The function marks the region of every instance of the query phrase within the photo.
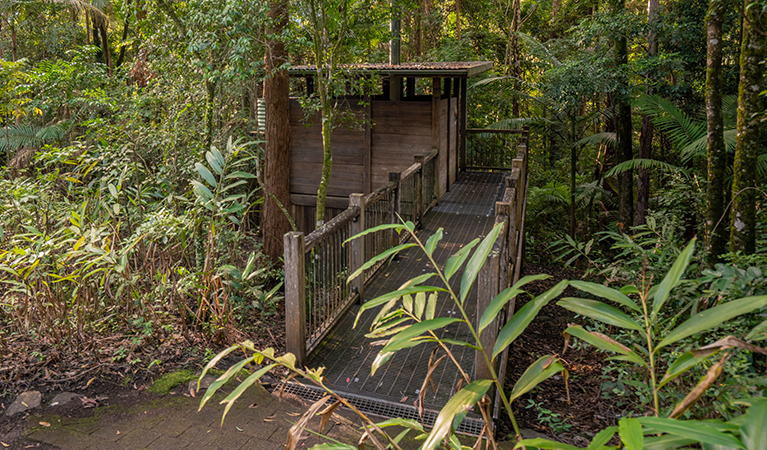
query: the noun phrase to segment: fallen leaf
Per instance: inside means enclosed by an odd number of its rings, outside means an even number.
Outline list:
[[[116,433],[118,436],[120,433],[120,432],[118,429]]]
[[[42,421],[40,422],[39,423],[39,424],[46,427],[50,427],[51,425],[51,424],[47,422]]]
[[[256,403],[254,403],[248,406],[249,409],[254,409],[258,407],[259,405]]]
[[[7,444],[4,442],[0,442],[0,444],[1,444],[5,447],[9,447],[10,445],[11,444]]]
[[[294,417],[299,416],[302,414],[300,413],[287,413],[288,416],[292,416]]]
[[[408,396],[403,397],[400,401],[400,403],[403,403],[407,401],[408,400]]]
[[[95,377],[91,378],[86,384],[86,387],[90,386],[92,383],[96,378],[97,377]]]
[[[195,390],[194,388],[190,388],[189,390],[189,394],[193,397],[195,397]]]
[[[240,428],[241,427],[236,426],[236,429],[241,432],[244,430]]]

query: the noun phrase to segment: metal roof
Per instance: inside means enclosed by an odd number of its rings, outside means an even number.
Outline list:
[[[376,75],[432,77],[469,78],[476,76],[492,68],[493,63],[489,61],[468,61],[464,62],[437,62],[403,63],[396,65],[385,63],[367,63],[342,65],[343,69],[354,73]],[[293,76],[300,76],[315,75],[316,67],[312,65],[300,65],[289,68],[289,74]]]

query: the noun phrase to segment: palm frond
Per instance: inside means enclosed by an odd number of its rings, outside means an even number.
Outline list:
[[[684,162],[686,162],[696,157],[706,158],[707,149],[707,135],[704,135],[680,150],[680,153]],[[726,150],[730,153],[734,153],[736,144],[736,129],[728,129],[723,132]]]
[[[689,175],[688,171],[683,168],[661,161],[652,159],[636,158],[624,162],[617,165],[608,171],[605,175],[605,177],[611,177],[627,171],[632,171],[641,168],[648,170],[682,174],[687,178]]]
[[[574,144],[579,146],[592,145],[606,145],[609,147],[613,147],[616,142],[616,134],[613,132],[601,132],[582,138]]]
[[[767,177],[767,153],[763,153],[765,154],[760,155],[757,160],[757,170],[759,174],[763,179]]]
[[[0,129],[0,151],[5,151],[9,150],[13,151],[23,147],[39,147],[43,141],[37,137],[38,127],[26,124],[22,124],[20,125],[11,125]]]
[[[559,60],[550,53],[546,46],[531,36],[525,33],[517,32],[521,42],[527,46],[530,53],[542,60],[547,62],[555,67],[561,66],[562,64]]]

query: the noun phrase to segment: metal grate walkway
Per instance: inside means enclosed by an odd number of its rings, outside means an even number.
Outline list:
[[[403,411],[376,414],[392,417],[403,413],[404,409],[412,409],[426,374],[430,354],[434,347],[427,344],[400,351],[373,376],[370,372],[371,365],[381,347],[370,345],[371,340],[365,337],[377,312],[373,310],[363,314],[357,327],[352,327],[359,308],[355,305],[310,356],[308,367],[326,366],[324,376],[337,391],[379,402],[382,406],[375,407],[384,411],[393,404],[402,405]],[[463,172],[440,201],[439,205],[427,214],[424,229],[418,232],[418,238],[424,241],[439,228],[443,228],[443,238],[434,253],[436,262],[442,267],[449,256],[475,238],[484,236],[491,229],[494,222],[494,206],[503,194],[504,173]],[[406,281],[431,269],[428,261],[418,248],[414,248],[402,253],[397,259],[381,269],[366,288],[365,298],[370,299],[397,289]],[[459,379],[459,372],[447,358],[442,362],[433,375],[436,392],[430,388],[424,404],[425,409],[438,411],[453,394]],[[462,369],[469,374],[473,374],[474,350],[463,346],[452,346],[452,350]],[[470,340],[468,328],[454,324],[444,329],[441,337],[461,340]],[[457,314],[445,295],[441,295],[438,302],[436,316],[449,317]],[[474,315],[477,291],[474,287],[466,303],[467,313]],[[452,277],[457,291],[460,274]],[[475,434],[472,425],[465,432]]]

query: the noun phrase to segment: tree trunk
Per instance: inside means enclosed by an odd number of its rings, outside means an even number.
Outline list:
[[[571,238],[575,239],[576,226],[575,209],[575,194],[576,186],[577,164],[577,153],[575,144],[576,138],[575,134],[576,132],[576,119],[574,115],[570,116],[571,134],[570,144],[571,150],[571,172],[570,195],[570,207],[569,211],[570,217],[570,228],[569,230]]]
[[[761,6],[754,0],[745,0],[744,5],[743,37],[740,56],[740,72],[737,123],[737,132],[732,191],[733,198],[731,216],[730,251],[741,250],[747,254],[754,254],[756,241],[756,193],[755,189],[757,176],[756,171],[759,148],[759,119],[756,114],[762,109],[760,95],[762,80],[762,69],[760,63],[763,59],[765,40],[756,28],[761,22]]]
[[[637,226],[645,224],[645,218],[647,211],[649,200],[650,176],[649,172],[643,168],[639,168],[637,172],[637,183],[636,210],[634,218],[634,225]],[[651,58],[657,55],[658,47],[656,28],[659,17],[660,0],[648,0],[648,26],[649,28],[647,40],[648,46],[648,56]],[[643,114],[641,127],[639,157],[643,159],[650,159],[651,155],[653,135],[653,122],[650,116]],[[646,94],[649,95],[653,93],[652,84],[654,78],[653,74],[648,74],[646,78]]]
[[[316,227],[320,227],[324,223],[325,207],[325,202],[333,165],[331,145],[332,121],[332,105],[330,99],[328,98],[329,92],[328,86],[318,86],[322,100],[321,115],[321,127],[323,150],[323,163],[320,183],[318,189],[316,205]],[[318,72],[318,78],[323,78]]]
[[[705,240],[706,256],[707,263],[711,268],[718,260],[720,255],[726,251],[726,235],[723,227],[716,227],[725,212],[725,181],[727,162],[727,155],[723,135],[722,96],[722,26],[725,9],[725,0],[711,0],[706,18],[707,36],[707,62],[706,85],[707,145],[707,174]]]
[[[460,45],[461,38],[461,34],[460,13],[460,0],[455,0],[456,14],[456,39]]]
[[[125,21],[122,36],[122,43],[119,54],[118,59],[114,67],[120,67],[124,60],[126,49],[125,42],[127,38],[129,28],[131,9],[129,8]]]
[[[214,109],[215,91],[216,83],[209,78],[205,80],[206,93],[207,91],[205,114],[205,151],[209,150],[212,145],[213,135],[213,119]]]
[[[512,20],[510,29],[511,57],[511,71],[513,77],[520,78],[521,76],[521,57],[519,37],[518,32],[520,31],[521,23],[521,11],[520,0],[513,0],[512,11]],[[519,104],[519,97],[515,95],[512,101],[512,111],[513,117],[517,118],[520,117]]]
[[[264,95],[266,106],[264,181],[265,189],[270,193],[286,208],[290,205],[289,179],[290,171],[290,112],[288,75],[286,69],[279,69],[287,60],[288,55],[284,42],[280,36],[288,22],[289,6],[288,0],[271,0],[269,16],[274,22],[273,28],[266,34],[276,37],[267,44],[265,62],[267,77],[264,83]],[[264,211],[262,218],[262,228],[265,254],[276,262],[283,253],[283,235],[290,230],[289,220],[271,196],[265,194]]]
[[[625,94],[616,91],[615,96],[615,105],[617,109],[616,132],[616,153],[618,157],[618,164],[633,159],[631,109]],[[633,176],[632,171],[624,171],[619,176],[619,220],[625,228],[633,223]],[[627,40],[625,36],[620,36],[614,40],[614,62],[616,70],[621,70],[628,62],[628,51]],[[624,0],[612,0],[612,13],[620,13],[625,7]],[[628,81],[625,76],[620,76],[620,90],[628,92]]]
[[[100,32],[102,43],[102,49],[104,57],[105,63],[108,69],[108,75],[111,77],[113,74],[113,68],[112,64],[111,51],[108,38],[108,34],[107,30],[106,23],[102,23],[100,27]]]

